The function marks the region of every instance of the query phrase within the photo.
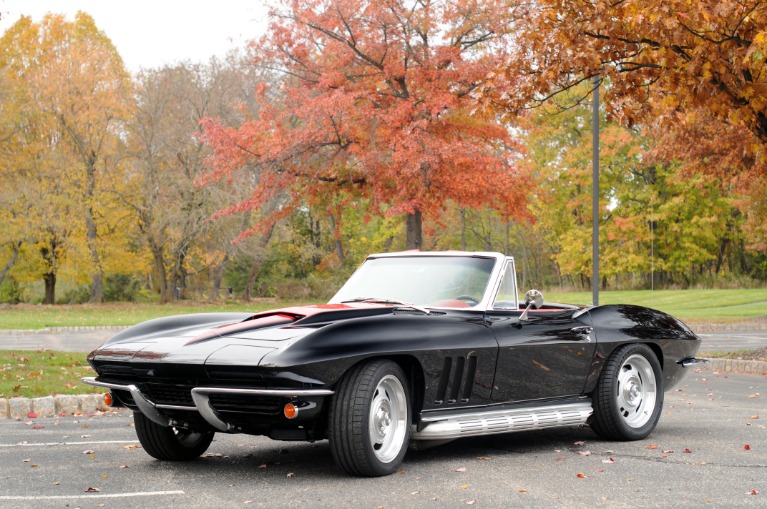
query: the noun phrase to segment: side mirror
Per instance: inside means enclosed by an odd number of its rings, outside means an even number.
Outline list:
[[[544,300],[542,293],[539,291],[534,289],[528,291],[525,295],[525,300],[524,300],[526,307],[519,319],[521,321],[528,321],[528,311],[532,308],[539,309],[543,306]]]

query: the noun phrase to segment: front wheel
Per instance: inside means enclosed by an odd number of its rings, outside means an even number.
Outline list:
[[[594,412],[591,424],[592,429],[601,437],[614,440],[637,440],[645,438],[654,430],[660,417],[663,404],[663,382],[660,364],[656,356],[648,346],[641,344],[625,345],[618,349],[611,355],[602,371],[594,396]]]
[[[396,471],[405,456],[410,433],[410,404],[406,378],[401,368],[392,361],[378,360],[358,365],[343,377],[331,402],[328,421],[328,433],[331,451],[335,461],[350,474],[371,477],[388,475]]]
[[[141,445],[147,453],[156,459],[170,461],[189,461],[197,458],[207,450],[213,439],[215,432],[195,432],[172,427],[164,427],[152,421],[139,412],[134,412],[134,420],[136,432]]]

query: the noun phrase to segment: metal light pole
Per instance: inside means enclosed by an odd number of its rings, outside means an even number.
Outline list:
[[[592,244],[593,248],[592,255],[592,297],[594,306],[599,306],[599,93],[600,81],[597,77],[594,81],[593,98],[593,125],[592,129],[593,139],[593,176],[592,199],[593,210],[592,211]]]

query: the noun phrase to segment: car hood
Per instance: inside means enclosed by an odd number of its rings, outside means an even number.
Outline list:
[[[151,320],[126,329],[110,339],[87,357],[92,364],[107,362],[128,362],[194,364],[234,364],[257,365],[266,354],[279,348],[283,348],[321,328],[338,322],[392,313],[395,308],[389,305],[355,303],[351,304],[327,304],[284,308],[255,314],[241,313],[224,313],[181,315]]]

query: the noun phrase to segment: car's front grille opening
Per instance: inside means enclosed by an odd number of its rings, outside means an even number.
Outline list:
[[[142,384],[140,388],[143,394],[151,401],[156,404],[195,407],[191,394],[191,387],[183,385],[170,385],[162,384],[149,383]]]
[[[267,414],[279,414],[287,399],[279,397],[258,396],[235,394],[210,394],[209,398],[211,406],[218,411],[228,411],[245,412]]]

